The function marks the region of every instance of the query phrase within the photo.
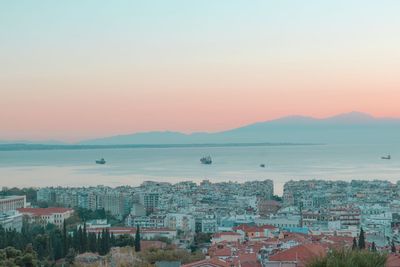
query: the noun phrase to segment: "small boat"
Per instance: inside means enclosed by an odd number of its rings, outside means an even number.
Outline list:
[[[262,168],[265,168],[265,164],[260,164],[261,169]]]
[[[388,160],[392,159],[391,158],[391,155],[389,155],[381,157],[381,159]]]
[[[212,164],[212,160],[210,156],[205,156],[207,157],[202,157],[200,160],[201,163],[204,164],[208,165]]]
[[[99,160],[96,160],[96,164],[105,164],[106,162],[104,158],[103,158]]]

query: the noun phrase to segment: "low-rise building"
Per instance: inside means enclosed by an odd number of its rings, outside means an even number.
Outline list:
[[[69,218],[73,214],[74,210],[69,208],[19,208],[18,211],[27,218],[29,223],[33,223],[45,226],[48,224],[53,224],[60,228],[64,227],[63,226],[64,220]]]
[[[165,222],[166,227],[173,229],[180,230],[186,232],[194,232],[195,230],[195,220],[193,216],[188,214],[187,214],[170,213],[166,215]]]
[[[166,228],[154,229],[141,229],[140,227],[140,234],[141,238],[146,240],[155,239],[159,237],[167,238],[171,240],[175,239],[177,235],[177,234],[176,230]],[[133,237],[136,235],[136,227],[108,227],[107,229],[109,233],[115,235],[113,236],[129,235]],[[105,229],[106,228],[100,227],[102,228],[87,228],[87,232],[90,233],[101,234]]]
[[[126,225],[131,227],[135,227],[139,225],[140,228],[165,228],[165,215],[161,215],[151,214],[153,215],[145,216],[135,216],[129,215],[126,220]]]
[[[1,196],[0,199],[0,213],[2,213],[15,210],[19,208],[25,208],[26,206],[26,196]]]
[[[214,244],[224,242],[241,242],[244,240],[244,236],[239,233],[233,232],[221,232],[213,234],[211,241],[213,245]]]
[[[238,233],[242,235],[246,239],[250,240],[265,239],[270,238],[274,236],[274,232],[277,232],[279,229],[277,227],[269,225],[255,226],[243,225],[239,225],[241,226],[234,227],[233,230]]]
[[[96,220],[92,220],[86,221],[86,229],[92,229],[90,228],[101,229],[106,229],[111,227],[111,223],[110,225],[107,221],[107,219],[94,219]],[[83,228],[84,227],[82,223],[81,225],[78,225],[78,229],[79,227]]]
[[[264,266],[272,267],[279,266],[289,266],[304,267],[313,260],[317,258],[322,257],[326,255],[326,248],[319,244],[302,244],[277,253],[269,257],[269,259]],[[290,265],[282,265],[284,264],[290,264]],[[294,266],[293,263],[297,263]]]
[[[260,199],[257,204],[258,210],[258,212],[261,217],[267,217],[270,215],[276,214],[277,212],[281,207],[282,206],[280,202],[274,200],[270,200]]]
[[[20,232],[22,228],[23,222],[23,215],[17,211],[15,210],[11,210],[13,211],[8,211],[4,213],[0,213],[0,225],[1,225],[3,229],[8,229],[15,230],[18,232]]]
[[[257,225],[264,225],[266,224],[271,225],[277,227],[281,229],[290,228],[300,227],[301,221],[301,217],[299,216],[294,215],[290,216],[276,216],[266,219],[256,219],[255,221]]]

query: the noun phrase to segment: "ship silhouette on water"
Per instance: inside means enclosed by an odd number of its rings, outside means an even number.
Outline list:
[[[210,156],[204,156],[206,157],[202,157],[200,160],[201,163],[204,164],[208,165],[212,164],[212,160]]]
[[[391,155],[386,155],[388,156],[382,156],[381,159],[388,160],[392,159],[391,158]]]
[[[105,159],[103,158],[99,160],[96,160],[96,164],[101,164],[102,165],[106,163]]]

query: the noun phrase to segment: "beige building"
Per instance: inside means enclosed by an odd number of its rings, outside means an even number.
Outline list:
[[[7,196],[3,197],[0,197],[0,213],[4,213],[6,212],[15,210],[19,208],[25,208],[26,206],[26,196]]]
[[[39,224],[45,226],[48,224],[53,224],[60,228],[64,227],[63,226],[64,220],[69,218],[73,214],[74,210],[69,208],[21,208],[17,210],[28,218],[28,222],[33,223]]]

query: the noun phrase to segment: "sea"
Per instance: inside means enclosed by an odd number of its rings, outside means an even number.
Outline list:
[[[123,185],[138,186],[144,181],[155,181],[175,183],[181,181],[193,181],[198,183],[205,179],[215,182],[227,181],[240,182],[269,179],[273,180],[275,194],[282,195],[284,183],[290,180],[315,179],[351,181],[353,179],[381,179],[397,182],[400,178],[400,144],[316,144],[312,145],[304,144],[284,144],[280,145],[260,144],[260,145],[173,147],[175,146],[97,148],[97,149],[84,148],[64,149],[60,148],[39,150],[0,150],[0,187],[86,186],[105,185],[115,187]],[[213,163],[209,165],[200,164],[200,158],[208,155],[212,157]],[[104,165],[95,164],[95,160],[103,158],[108,162]],[[380,159],[388,154],[392,155],[390,160]],[[265,169],[259,166],[265,163]]]

